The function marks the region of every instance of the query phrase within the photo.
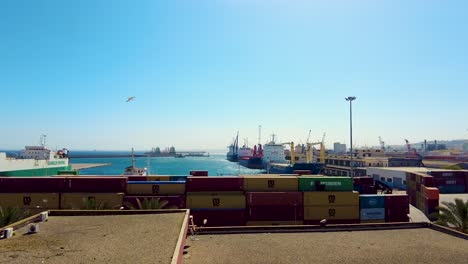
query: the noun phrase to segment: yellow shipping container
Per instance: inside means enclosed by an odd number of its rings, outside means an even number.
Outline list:
[[[359,206],[359,193],[354,191],[352,192],[304,192],[304,206]]]
[[[63,209],[119,209],[122,205],[123,201],[124,193],[62,193],[60,201],[60,208]]]
[[[186,207],[189,209],[244,209],[246,206],[246,200],[244,192],[221,192],[217,193],[199,192],[188,192],[186,198]]]
[[[308,206],[304,208],[304,220],[318,220],[327,219],[331,220],[334,219],[338,220],[351,219],[359,219],[359,206]]]
[[[281,225],[303,225],[304,222],[302,221],[247,221],[246,224],[248,226],[264,226]]]
[[[151,175],[147,176],[147,181],[170,181],[170,176],[166,175]]]
[[[60,199],[58,193],[0,193],[0,206],[4,209],[7,207],[16,207],[24,209],[59,209],[59,205]]]
[[[185,192],[185,184],[160,184],[146,183],[142,182],[137,184],[127,184],[127,194],[132,195],[183,195]]]
[[[244,190],[247,192],[264,192],[262,191],[270,192],[274,191],[285,192],[298,192],[298,180],[297,176],[245,176],[244,179]]]

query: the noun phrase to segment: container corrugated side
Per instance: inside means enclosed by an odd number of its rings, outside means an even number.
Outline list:
[[[354,191],[348,192],[304,192],[304,206],[359,206],[359,193]]]
[[[216,193],[204,192],[187,192],[186,197],[186,204],[187,208],[192,209],[242,209],[246,208],[246,198],[244,192],[220,192]]]
[[[299,191],[305,191],[303,192],[312,191],[353,191],[352,179],[348,177],[334,177],[306,176],[302,176],[298,178]]]
[[[124,193],[62,193],[60,201],[60,208],[63,209],[118,209],[122,206],[123,202]]]
[[[158,201],[157,203],[159,208],[153,208],[156,209],[185,209],[185,196],[181,195],[182,196],[125,196],[123,199],[123,205],[128,209],[144,209],[140,207],[143,205],[145,199],[148,203],[151,203],[153,199],[157,199]],[[139,204],[137,201],[138,198]]]
[[[244,226],[246,221],[245,217],[245,210],[241,209],[233,210],[232,209],[228,210],[223,209],[221,210],[215,210],[191,209],[190,213],[193,217],[194,224],[200,227],[231,226]],[[206,220],[206,224],[204,224],[204,220]]]
[[[51,193],[62,192],[66,183],[66,177],[60,177],[56,176],[54,177],[0,177],[0,193],[43,193]]]
[[[8,207],[16,207],[24,209],[59,209],[60,198],[58,193],[0,193],[0,205],[4,210]]]
[[[248,226],[268,226],[285,225],[303,225],[304,223],[304,221],[247,221],[246,224]]]
[[[127,187],[127,194],[132,195],[181,195],[185,193],[185,182],[177,181],[143,181],[141,182],[128,182]]]
[[[385,220],[385,208],[370,208],[362,209],[361,207],[360,212],[360,219],[363,220]]]
[[[250,221],[280,221],[303,220],[303,206],[256,206],[247,208],[247,219]]]
[[[303,206],[303,196],[302,192],[246,192],[247,204],[249,206]]]
[[[244,176],[244,190],[250,192],[272,192],[276,191],[281,192],[293,192],[298,191],[298,177],[296,176]]]
[[[360,195],[359,198],[359,205],[361,209],[370,208],[385,208],[385,196],[383,195]]]
[[[243,191],[243,177],[233,176],[211,177],[197,177],[189,176],[186,181],[186,192],[226,192],[239,191]]]
[[[334,219],[338,220],[343,219],[359,219],[359,206],[308,206],[304,208],[304,220],[316,220],[329,219],[333,220]]]

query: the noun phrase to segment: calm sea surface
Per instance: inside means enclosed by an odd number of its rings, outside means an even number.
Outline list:
[[[188,175],[190,170],[207,170],[210,176],[223,175],[256,174],[263,172],[260,170],[252,170],[241,166],[237,163],[227,161],[225,155],[212,155],[209,157],[187,157],[183,158],[163,157],[142,157],[136,158],[136,166],[149,168],[150,174],[169,175]],[[131,165],[131,158],[70,158],[70,164],[79,163],[109,163],[112,165],[108,166],[80,170],[80,175],[119,175],[123,173],[124,168]]]

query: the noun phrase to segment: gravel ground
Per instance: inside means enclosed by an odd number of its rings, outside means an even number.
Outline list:
[[[0,240],[0,263],[129,263],[170,263],[178,238],[184,215],[183,213],[172,213],[168,214],[122,215],[96,216],[51,216],[48,221],[39,224],[39,232],[32,235],[25,235],[25,228],[18,230],[13,238],[5,240]]]
[[[391,263],[399,264],[406,263],[437,263],[464,264],[468,263],[468,241],[429,229],[419,229],[372,231],[337,232],[274,234],[269,233],[261,234],[221,235],[199,235],[196,240],[187,239],[188,250],[183,263],[189,264],[214,263],[314,263]]]

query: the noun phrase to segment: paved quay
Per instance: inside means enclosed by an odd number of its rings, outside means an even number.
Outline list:
[[[468,240],[459,238],[427,228],[363,231],[314,232],[308,233],[265,233],[255,234],[197,235],[195,240],[187,239],[188,250],[182,262],[186,264],[235,263],[255,263],[259,264],[284,263],[380,263],[392,263],[396,264],[409,263],[439,263],[464,264],[468,263]]]
[[[112,164],[108,163],[74,163],[76,164],[71,164],[72,168],[72,170],[79,170],[92,168],[99,167],[109,166]]]
[[[0,240],[0,263],[14,264],[19,263],[167,263],[171,263],[173,254],[177,243],[185,213],[173,213],[169,214],[106,215],[90,216],[50,216],[47,222],[39,223],[39,233],[28,235],[25,227],[15,231],[16,235],[9,239]]]

